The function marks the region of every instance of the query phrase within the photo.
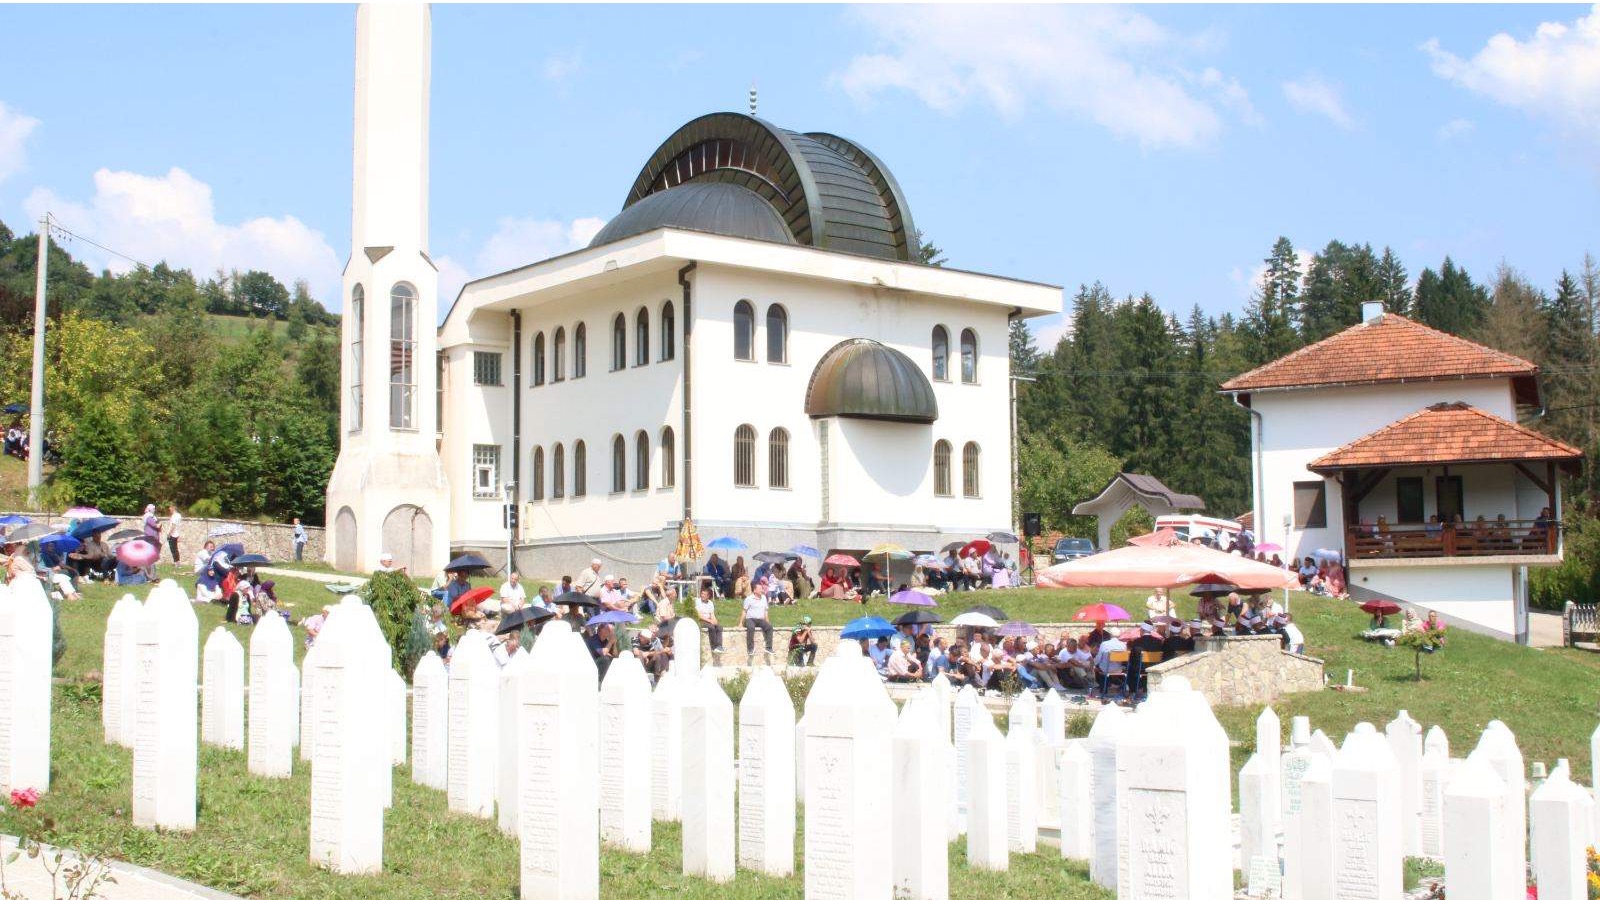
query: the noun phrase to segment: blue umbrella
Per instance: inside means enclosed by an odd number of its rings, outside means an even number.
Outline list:
[[[30,524],[32,520],[25,516],[12,514],[10,515],[0,516],[0,526],[6,527]]]
[[[10,403],[2,409],[4,413],[13,415],[28,413],[30,408],[27,404],[20,403]]]
[[[231,559],[244,554],[245,550],[243,543],[229,543],[221,545],[217,548],[217,552],[224,554]]]
[[[918,566],[930,569],[943,569],[947,568],[944,562],[937,557],[931,554],[924,554],[914,558],[914,563]]]
[[[741,552],[749,549],[749,544],[735,537],[729,536],[722,536],[710,542],[706,546],[707,550],[721,552]]]
[[[593,627],[608,624],[630,624],[639,621],[638,616],[630,612],[618,610],[613,610],[600,613],[588,619],[585,624],[586,627]]]
[[[68,534],[81,539],[89,535],[100,533],[116,528],[120,524],[117,519],[104,516],[78,520],[70,527]]]
[[[806,545],[797,545],[790,548],[790,552],[797,555],[819,559],[823,558],[821,552],[816,548]]]
[[[873,639],[892,636],[897,633],[896,627],[883,618],[875,616],[865,616],[849,622],[840,632],[840,639]]]
[[[80,548],[82,543],[78,538],[65,534],[56,533],[40,538],[38,542],[41,550],[45,550],[59,556],[63,556]]]

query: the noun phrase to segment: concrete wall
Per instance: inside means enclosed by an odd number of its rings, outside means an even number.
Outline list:
[[[1352,596],[1358,599],[1391,599],[1438,611],[1452,624],[1466,625],[1479,632],[1502,638],[1513,638],[1516,633],[1515,617],[1520,567],[1510,564],[1478,564],[1468,559],[1440,560],[1421,560],[1354,562],[1351,567],[1348,582]]]
[[[189,564],[207,539],[206,535],[212,528],[222,524],[238,525],[246,529],[243,534],[211,539],[218,543],[237,542],[244,544],[248,552],[261,552],[274,562],[293,561],[293,526],[286,523],[264,523],[226,519],[211,519],[186,516],[180,528],[180,554],[184,563]],[[325,531],[322,527],[306,526],[308,541],[304,554],[305,561],[320,561],[325,553]],[[35,522],[54,527],[68,525],[69,519],[23,511],[0,511],[0,515],[14,514],[28,516]],[[121,527],[142,529],[142,517],[116,517],[122,522]],[[164,562],[171,562],[165,540],[166,514],[161,515],[162,528],[162,558]]]
[[[1165,677],[1183,676],[1214,705],[1253,705],[1273,702],[1287,694],[1324,689],[1322,660],[1283,651],[1278,637],[1273,635],[1253,635],[1211,639],[1203,643],[1207,651],[1177,657],[1150,668],[1147,677],[1149,690],[1157,690]]]

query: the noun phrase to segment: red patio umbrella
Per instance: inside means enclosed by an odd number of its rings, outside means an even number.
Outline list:
[[[860,562],[854,558],[844,554],[836,553],[827,557],[824,561],[824,565],[857,568],[860,566]]]
[[[1401,608],[1398,604],[1391,601],[1379,600],[1372,600],[1359,605],[1361,610],[1370,614],[1386,616],[1401,613]]]
[[[1162,528],[1153,532],[1128,538],[1127,544],[1138,546],[1171,546],[1182,542],[1174,529]]]
[[[1127,621],[1131,619],[1127,611],[1118,605],[1103,603],[1097,603],[1082,607],[1074,615],[1074,619],[1078,621]]]
[[[974,556],[983,556],[988,554],[992,548],[992,544],[989,540],[980,538],[972,540],[962,547],[959,553],[961,557]]]
[[[1219,581],[1236,585],[1242,590],[1298,587],[1297,575],[1284,569],[1194,544],[1178,544],[1170,546],[1129,546],[1066,562],[1041,570],[1035,578],[1039,587],[1091,587],[1176,588],[1205,581]]]
[[[469,590],[458,597],[450,604],[450,614],[455,615],[460,615],[469,607],[474,606],[495,595],[494,587],[483,586]]]

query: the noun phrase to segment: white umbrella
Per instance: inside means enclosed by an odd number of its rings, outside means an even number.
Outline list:
[[[985,614],[977,612],[965,612],[952,619],[949,624],[955,626],[965,626],[983,628],[996,628],[1000,625],[995,619]]]

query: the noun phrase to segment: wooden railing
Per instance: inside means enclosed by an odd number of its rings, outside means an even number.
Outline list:
[[[1559,523],[1552,520],[1497,520],[1451,524],[1361,525],[1347,528],[1346,551],[1352,559],[1371,558],[1476,557],[1506,555],[1549,555],[1557,552]]]

